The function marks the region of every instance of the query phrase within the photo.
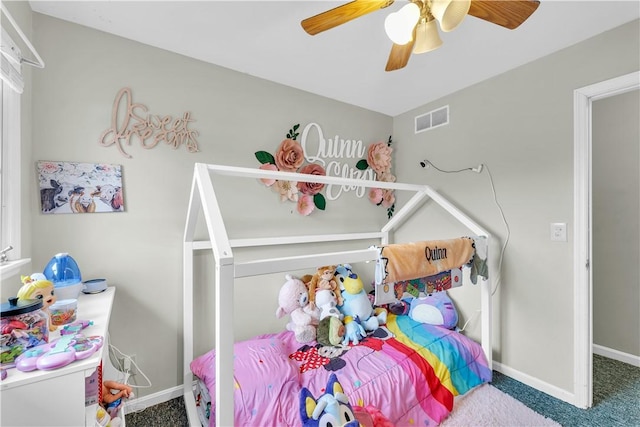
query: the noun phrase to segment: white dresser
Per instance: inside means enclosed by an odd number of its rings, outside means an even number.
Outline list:
[[[0,382],[0,426],[95,426],[97,404],[85,405],[85,379],[93,375],[103,359],[105,363],[109,363],[107,344],[108,328],[116,287],[109,287],[104,292],[93,294],[79,294],[76,320],[87,320],[94,321],[92,325],[81,331],[86,336],[103,336],[104,344],[101,349],[86,359],[77,361],[58,369],[46,371],[21,372],[14,368],[8,370],[8,377]],[[59,329],[50,333],[49,341],[52,341],[60,336]]]

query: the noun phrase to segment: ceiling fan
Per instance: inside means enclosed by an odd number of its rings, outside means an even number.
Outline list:
[[[456,28],[467,14],[509,29],[514,29],[521,25],[539,6],[540,0],[409,0],[408,4],[398,11],[391,14],[385,19],[385,29],[393,44],[385,70],[390,71],[400,69],[406,66],[412,53],[422,53],[434,50],[442,45],[438,32],[438,22],[442,31],[448,32]],[[303,20],[301,25],[308,34],[315,35],[367,14],[390,6],[395,0],[355,0]]]

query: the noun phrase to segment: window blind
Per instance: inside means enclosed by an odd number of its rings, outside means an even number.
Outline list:
[[[21,94],[24,88],[24,82],[21,71],[21,58],[22,58],[20,50],[5,30],[6,29],[2,28],[2,36],[0,44],[0,78],[7,83],[10,88]]]

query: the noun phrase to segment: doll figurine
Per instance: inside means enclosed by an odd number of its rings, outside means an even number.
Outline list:
[[[102,405],[107,411],[112,418],[116,417],[119,407],[120,407],[122,398],[128,398],[133,396],[132,387],[125,384],[109,380],[104,380],[102,386]]]
[[[52,282],[46,279],[44,275],[40,273],[35,273],[30,276],[22,276],[21,280],[23,284],[17,294],[18,300],[41,299],[43,304],[43,310],[49,318],[48,325],[50,331],[54,331],[58,328],[51,323],[49,307],[57,301],[54,291],[54,286]]]
[[[128,385],[109,380],[104,380],[102,386],[102,402],[106,405],[108,405],[123,397],[127,398],[132,395],[132,387],[128,386]],[[112,390],[116,390],[115,394]]]

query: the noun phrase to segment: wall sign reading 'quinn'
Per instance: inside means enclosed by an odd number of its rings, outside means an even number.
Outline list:
[[[338,134],[333,138],[325,138],[319,125],[315,123],[310,123],[303,129],[300,144],[307,162],[321,164],[325,169],[327,175],[355,179],[376,180],[376,172],[372,169],[366,168],[361,170],[356,167],[351,167],[346,161],[350,159],[362,159],[366,154],[367,150],[362,140],[341,139]],[[327,200],[335,200],[340,197],[342,192],[355,191],[358,198],[363,198],[366,188],[359,186],[342,186],[335,188],[331,185],[327,185],[326,196]],[[315,132],[317,138],[312,138]]]
[[[303,130],[300,142],[297,141],[299,124],[294,125],[280,144],[273,155],[266,151],[258,151],[254,154],[261,164],[260,169],[296,172],[304,174],[338,176],[346,178],[394,182],[396,177],[391,173],[391,140],[372,143],[365,147],[362,140],[344,139],[337,135],[333,138],[325,138],[320,125],[310,122]],[[364,197],[365,189],[360,186],[336,186],[313,183],[266,179],[262,179],[263,183],[277,192],[280,196],[281,201],[290,201],[297,204],[297,211],[302,215],[310,215],[315,209],[326,210],[326,200],[335,200],[344,193],[354,191],[357,197]],[[393,190],[377,188],[370,188],[367,194],[369,200],[374,204],[386,208],[388,217],[392,217],[395,206],[395,198]],[[357,160],[353,166],[348,163]]]
[[[139,140],[142,147],[146,149],[154,148],[159,142],[164,142],[176,149],[184,144],[189,152],[199,152],[196,137],[200,134],[196,131],[188,128],[190,122],[195,121],[190,118],[190,112],[185,112],[181,118],[174,119],[173,117],[147,114],[147,107],[138,103],[132,103],[131,88],[123,88],[117,94],[113,105],[111,126],[102,133],[98,141],[100,145],[107,147],[116,145],[121,154],[128,158],[133,157],[124,150],[123,145],[131,146],[131,137],[135,135]]]

